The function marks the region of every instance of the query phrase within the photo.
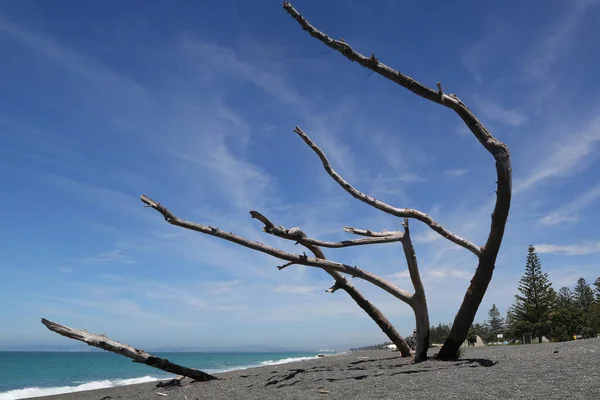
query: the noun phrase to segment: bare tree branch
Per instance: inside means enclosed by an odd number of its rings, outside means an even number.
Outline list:
[[[360,229],[349,227],[344,227],[344,231],[354,234],[363,236],[374,237],[384,237],[398,235],[402,235],[402,233],[398,231],[387,231],[385,230],[380,232],[368,230]]]
[[[300,127],[296,127],[294,130],[317,155],[320,159],[327,173],[343,188],[354,197],[380,210],[392,215],[399,217],[406,217],[416,219],[426,224],[433,230],[454,243],[469,250],[474,254],[479,257],[481,253],[481,249],[476,245],[463,238],[451,232],[432,219],[429,215],[418,210],[406,208],[397,208],[376,199],[356,189],[345,180],[332,168],[330,163],[322,150],[308,136]]]
[[[365,67],[398,84],[421,97],[452,109],[459,115],[484,147],[491,153],[505,159],[509,156],[507,146],[493,137],[489,132],[458,98],[455,94],[445,95],[441,88],[441,83],[438,83],[438,90],[431,89],[394,69],[380,62],[373,54],[367,57],[357,52],[346,42],[335,40],[312,25],[288,2],[284,2],[283,7],[308,33],[329,47],[337,51],[352,61],[356,62]]]
[[[142,195],[140,200],[149,207],[154,209],[163,215],[166,221],[171,224],[223,239],[295,264],[321,268],[326,268],[360,278],[365,280],[384,290],[407,304],[411,304],[412,295],[370,272],[357,267],[327,260],[323,260],[313,257],[286,252],[259,242],[242,237],[235,234],[223,231],[217,228],[184,220],[177,217],[165,207],[146,196]]]
[[[412,283],[415,290],[415,296],[418,296],[425,300],[425,292],[424,288],[419,271],[415,249],[414,249],[411,238],[409,228],[409,219],[405,218],[403,223],[404,229],[404,239],[402,242],[405,255],[407,262],[409,274]]]
[[[287,267],[296,264],[293,262],[289,262],[280,266],[277,266],[277,269],[280,270],[287,268]]]
[[[429,336],[430,328],[428,310],[425,291],[420,274],[417,261],[416,253],[412,243],[409,227],[409,219],[405,217],[403,222],[404,232],[402,243],[408,267],[409,275],[415,291],[413,298],[413,310],[415,314],[417,339],[416,341],[415,358],[415,362],[426,360],[429,346]]]
[[[41,321],[48,329],[63,336],[80,341],[84,342],[91,346],[97,347],[132,359],[137,362],[171,373],[188,377],[197,381],[205,381],[218,380],[220,379],[202,371],[174,364],[166,359],[156,357],[144,351],[122,343],[113,340],[103,335],[98,335],[75,329],[42,318]]]
[[[329,248],[341,248],[355,246],[374,244],[388,243],[401,241],[403,236],[401,233],[397,233],[384,236],[361,239],[348,240],[337,242],[326,241],[309,238],[301,231],[296,228],[286,229],[281,226],[276,226],[268,219],[264,215],[257,211],[250,211],[251,217],[257,219],[265,225],[263,229],[265,232],[285,239],[294,240],[299,243],[305,245],[311,245]]]
[[[326,290],[326,292],[331,293],[335,293],[335,292],[343,287],[343,285],[342,285],[336,280],[333,286]]]

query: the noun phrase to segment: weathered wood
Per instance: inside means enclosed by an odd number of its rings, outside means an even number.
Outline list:
[[[429,347],[430,325],[429,320],[428,309],[424,287],[420,274],[415,250],[411,238],[409,227],[409,218],[404,218],[403,226],[404,230],[402,244],[408,267],[409,275],[414,288],[415,292],[411,306],[415,315],[416,327],[416,333],[415,362],[425,361],[428,357],[427,352]]]
[[[159,381],[156,385],[157,388],[162,387],[180,386],[181,385],[181,381],[186,377],[182,375],[181,375],[167,381]]]
[[[42,318],[41,321],[48,329],[63,336],[87,343],[88,345],[100,348],[130,358],[136,362],[141,363],[171,373],[191,378],[196,381],[204,381],[218,380],[219,378],[199,370],[178,365],[173,363],[166,359],[156,357],[140,349],[113,340],[103,335],[99,335],[68,327]]]
[[[263,229],[265,232],[285,239],[294,240],[303,245],[311,245],[329,248],[341,248],[365,245],[390,243],[402,241],[403,234],[398,232],[386,235],[374,236],[370,238],[347,240],[336,242],[313,239],[303,235],[299,234],[296,228],[286,229],[280,226],[275,225],[259,212],[254,210],[250,211],[251,217],[260,220],[265,225]]]

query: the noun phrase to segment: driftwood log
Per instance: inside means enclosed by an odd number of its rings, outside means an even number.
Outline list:
[[[41,322],[50,330],[63,336],[87,343],[88,345],[96,347],[131,358],[135,362],[141,363],[171,373],[187,377],[196,381],[200,381],[204,382],[214,380],[218,380],[219,378],[199,370],[178,365],[173,363],[166,359],[156,357],[142,350],[113,340],[103,335],[94,334],[84,331],[71,328],[42,318]]]

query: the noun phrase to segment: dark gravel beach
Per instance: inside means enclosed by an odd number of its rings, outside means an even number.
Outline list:
[[[143,384],[45,397],[43,399],[88,400],[101,400],[176,399],[180,400],[213,399],[412,399],[600,399],[600,338],[560,343],[466,348],[462,360],[453,362],[429,361],[413,365],[389,351],[358,352],[281,365],[249,369],[219,374],[221,380],[204,383],[193,383],[186,379],[180,387],[156,388],[156,383]],[[438,350],[432,349],[431,355]]]

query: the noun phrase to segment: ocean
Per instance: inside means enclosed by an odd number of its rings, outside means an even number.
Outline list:
[[[9,400],[42,396],[155,381],[175,376],[160,370],[136,363],[125,357],[108,352],[56,352],[10,351],[0,353],[0,400]],[[317,358],[317,352],[304,353],[290,352],[195,352],[155,352],[154,355],[188,367],[196,368],[209,373],[222,372],[252,367],[282,364],[295,361]]]

